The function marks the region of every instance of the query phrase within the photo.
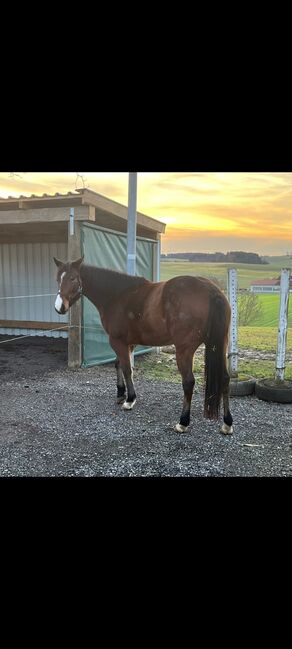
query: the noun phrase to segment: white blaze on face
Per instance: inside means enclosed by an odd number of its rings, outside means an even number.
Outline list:
[[[63,301],[60,294],[62,282],[65,275],[65,271],[64,273],[62,273],[60,280],[59,292],[56,298],[55,303],[55,308],[57,312],[60,312],[63,304]]]

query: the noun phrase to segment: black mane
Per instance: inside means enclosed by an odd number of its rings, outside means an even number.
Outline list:
[[[148,282],[149,281],[140,276],[133,276],[117,271],[107,269],[99,268],[95,266],[86,264],[82,264],[80,268],[81,277],[84,283],[86,283],[88,293],[92,296],[95,294],[99,294],[100,298],[102,296],[111,298],[117,295],[119,295],[130,287],[138,287]]]

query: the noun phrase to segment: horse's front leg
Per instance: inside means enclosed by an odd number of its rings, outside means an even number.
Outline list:
[[[124,403],[126,399],[126,387],[123,374],[121,367],[120,362],[118,357],[116,357],[115,365],[117,376],[117,403],[120,404]]]
[[[118,398],[119,403],[123,402],[122,408],[126,410],[132,409],[136,401],[136,394],[133,381],[133,370],[132,370],[130,354],[133,348],[124,343],[119,340],[110,337],[109,341],[117,356],[116,364],[117,376]],[[125,401],[125,384],[126,382],[127,396]]]

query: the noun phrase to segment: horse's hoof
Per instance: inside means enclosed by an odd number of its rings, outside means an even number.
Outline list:
[[[223,423],[222,428],[221,426],[220,432],[225,435],[232,434],[233,432],[233,426],[228,426],[227,424]]]
[[[176,424],[175,428],[176,432],[180,433],[184,433],[187,432],[188,428],[187,426],[182,425],[178,423],[179,424]]]
[[[122,409],[127,410],[128,410],[132,409],[136,401],[136,398],[133,402],[129,402],[125,401],[122,406]]]

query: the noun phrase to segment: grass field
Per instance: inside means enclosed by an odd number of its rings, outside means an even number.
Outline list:
[[[280,296],[278,295],[264,295],[257,295],[262,308],[262,312],[260,316],[254,319],[250,322],[250,326],[261,327],[277,327],[278,325],[279,314]],[[290,294],[289,300],[288,323],[288,327],[292,327],[292,294]]]
[[[227,268],[236,268],[238,271],[238,289],[247,289],[253,280],[259,280],[265,278],[277,278],[280,274],[282,268],[290,268],[292,273],[292,259],[286,256],[280,257],[270,258],[273,262],[266,265],[248,264],[209,263],[205,263],[182,261],[161,261],[161,280],[163,281],[178,275],[190,275],[194,276],[199,275],[206,277],[216,278],[222,282],[223,289],[227,287]]]
[[[246,358],[238,360],[238,372],[258,378],[275,378],[275,360],[263,359],[256,352],[276,353],[277,345],[279,304],[279,295],[259,295],[263,309],[261,318],[254,320],[252,326],[238,326],[238,346],[240,350],[247,350],[255,352],[247,354]],[[195,263],[179,261],[161,261],[161,280],[166,280],[179,275],[199,275],[207,277],[221,279],[223,287],[226,287],[227,271],[229,267],[238,268],[239,288],[248,288],[251,281],[262,278],[278,277],[282,268],[288,267],[292,269],[292,260],[287,257],[272,258],[273,263],[266,265]],[[143,373],[153,379],[161,381],[167,380],[181,384],[181,377],[178,371],[174,356],[165,353],[158,356],[154,354],[146,354],[136,359],[135,364],[136,368],[143,367]],[[287,336],[286,353],[290,355],[286,358],[285,379],[292,379],[292,363],[290,359],[292,350],[292,294],[290,295],[289,326]],[[195,354],[194,361],[194,369],[197,385],[202,386],[204,382],[204,359],[202,354]]]
[[[266,327],[264,330],[264,336],[262,327],[246,327],[238,327],[238,345],[239,349],[250,350],[254,350],[255,354],[238,361],[238,372],[250,375],[257,379],[264,378],[274,378],[275,374],[275,360],[268,360],[257,357],[256,351],[263,352],[276,353],[277,345],[277,327]],[[153,353],[144,355],[135,359],[135,367],[143,367],[143,372],[150,378],[157,380],[166,380],[181,383],[181,377],[178,371],[175,360],[172,355],[164,353],[161,357]],[[194,360],[194,368],[197,384],[201,386],[203,382],[204,366],[204,359],[202,355],[195,355]],[[287,339],[286,352],[290,357],[292,350],[292,328],[287,331]],[[286,358],[285,379],[292,380],[292,361]]]
[[[244,349],[250,349],[268,352],[276,352],[278,329],[277,327],[266,327],[263,333],[263,328],[261,327],[243,326],[245,327],[238,327],[238,346]],[[292,327],[287,330],[286,350],[290,352],[292,351]]]
[[[211,278],[217,278],[220,282],[223,288],[226,289],[227,283],[227,268],[237,268],[238,272],[238,289],[247,289],[252,281],[265,278],[275,278],[279,276],[282,268],[291,268],[292,275],[292,259],[285,257],[275,257],[272,264],[264,265],[241,264],[199,263],[195,262],[173,261],[161,261],[161,280],[166,280],[178,275],[190,275],[194,276],[198,275]],[[275,295],[264,294],[258,296],[262,306],[262,313],[260,317],[254,319],[249,325],[259,327],[277,327],[279,314],[279,295]],[[288,327],[292,327],[292,294],[290,294],[289,307]]]

